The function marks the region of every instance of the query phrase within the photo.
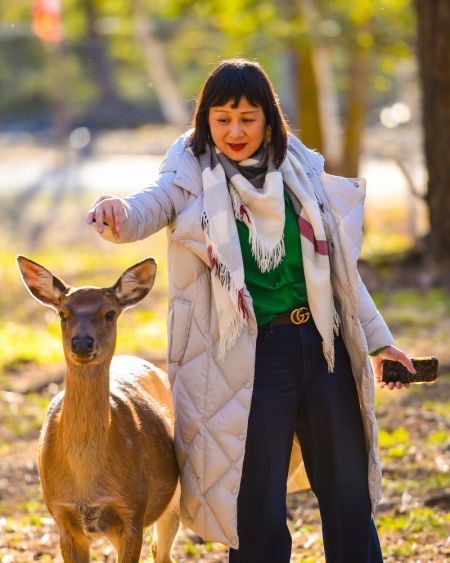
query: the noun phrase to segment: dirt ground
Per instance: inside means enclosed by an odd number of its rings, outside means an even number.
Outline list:
[[[386,562],[444,562],[450,559],[449,515],[450,501],[449,465],[450,461],[449,420],[442,400],[449,397],[450,377],[445,374],[436,384],[416,386],[410,391],[379,391],[377,414],[381,426],[380,441],[384,470],[384,494],[376,518]],[[59,553],[57,528],[43,505],[36,465],[38,428],[20,439],[12,441],[0,453],[0,559],[3,563],[39,561],[62,561]],[[292,562],[324,562],[317,501],[311,492],[288,496],[289,525],[293,536]],[[37,388],[44,397],[49,399],[62,385],[63,365],[55,366],[48,381],[31,362],[17,369],[10,381],[10,389],[2,392],[2,403],[9,409],[7,416],[16,412],[18,416],[31,416],[24,406]],[[219,544],[206,543],[186,529],[181,529],[173,554],[178,562],[227,562],[225,548]],[[114,562],[114,552],[106,541],[98,541],[93,548],[94,561]],[[151,534],[147,531],[141,561],[150,561]]]
[[[0,245],[0,283],[9,290],[0,292],[0,455],[0,563],[60,562],[57,529],[43,502],[36,465],[37,440],[47,404],[63,385],[64,366],[60,363],[34,358],[33,354],[43,351],[44,343],[53,346],[55,324],[40,317],[32,300],[25,297],[14,262],[16,253],[26,254],[52,267],[58,266],[58,274],[84,282],[84,273],[89,274],[89,284],[110,276],[117,276],[122,269],[150,254],[158,259],[160,272],[148,311],[128,312],[129,324],[120,328],[129,353],[158,348],[157,358],[165,356],[165,295],[164,278],[166,274],[165,247],[154,239],[118,249],[95,242],[85,224],[85,213],[99,189],[113,191],[115,179],[120,186],[124,175],[118,174],[117,145],[125,144],[115,135],[101,141],[107,144],[83,158],[81,168],[73,155],[49,154],[47,162],[39,150],[30,166],[29,152],[25,154],[27,166],[21,166],[17,146],[0,144],[0,152],[6,157],[0,171],[6,183],[0,186],[0,218],[3,230]],[[372,290],[378,292],[383,315],[401,346],[417,355],[437,355],[446,366],[436,384],[413,386],[409,391],[376,391],[376,410],[380,426],[379,444],[384,472],[383,495],[376,517],[385,562],[425,563],[450,561],[450,355],[448,345],[450,330],[450,292],[429,290],[427,282],[415,284],[421,291],[405,291],[404,279],[391,290],[387,285],[385,273],[393,267],[385,264],[376,270],[370,269],[366,277]],[[324,563],[323,548],[317,500],[311,492],[288,496],[288,517],[293,539],[292,563]],[[367,257],[375,256],[378,251],[397,252],[410,243],[411,230],[421,232],[420,209],[414,229],[405,222],[414,206],[407,205],[403,202],[386,215],[374,202],[367,217],[366,243]],[[204,542],[188,530],[181,528],[174,550],[177,563],[227,562],[226,550],[223,545]],[[153,173],[151,162],[137,164],[138,149],[133,147],[132,162],[119,160],[134,186],[122,186],[127,191],[141,187]],[[114,552],[106,542],[100,541],[91,549],[92,560],[110,563],[115,560]],[[395,183],[391,165],[383,178],[374,177],[370,185],[381,185],[390,190]],[[141,561],[150,561],[151,532],[147,532]],[[143,331],[149,325],[156,327],[153,333]],[[414,272],[421,270],[415,262]]]

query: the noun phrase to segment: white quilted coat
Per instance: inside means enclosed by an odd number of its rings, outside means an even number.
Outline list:
[[[160,175],[153,185],[125,199],[128,216],[118,241],[106,230],[103,236],[113,242],[129,242],[144,238],[164,227],[168,226],[169,296],[168,329],[168,364],[176,416],[175,433],[176,451],[181,472],[181,513],[183,522],[206,540],[222,542],[235,548],[239,545],[237,530],[237,501],[245,448],[247,424],[252,394],[257,329],[250,294],[244,293],[250,318],[236,344],[223,361],[218,358],[218,320],[211,288],[209,261],[200,220],[202,208],[202,187],[200,166],[197,159],[186,146],[186,133],[172,145],[160,170]],[[374,412],[374,384],[368,352],[392,343],[392,337],[359,276],[356,265],[361,245],[365,180],[350,180],[323,173],[323,158],[307,148],[297,139],[290,135],[290,146],[296,153],[324,208],[327,235],[330,242],[332,283],[342,322],[341,331],[349,353],[360,399],[368,452],[370,494],[374,511],[381,494],[381,469],[377,449],[377,427]],[[309,484],[302,461],[300,445],[295,439],[292,454],[288,487],[290,491],[309,489]]]

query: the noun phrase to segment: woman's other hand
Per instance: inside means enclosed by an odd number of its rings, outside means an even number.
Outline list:
[[[94,203],[87,216],[87,223],[91,224],[95,221],[99,233],[103,233],[105,224],[109,226],[114,237],[118,240],[120,231],[127,217],[125,202],[121,198],[114,196],[100,196]]]
[[[403,383],[399,381],[387,383],[381,381],[382,377],[382,360],[392,360],[397,361],[404,365],[410,373],[417,373],[409,357],[401,350],[393,346],[388,346],[380,353],[371,359],[377,384],[382,388],[386,386],[391,390],[395,388],[400,389],[403,387],[407,388],[411,387],[409,383]]]

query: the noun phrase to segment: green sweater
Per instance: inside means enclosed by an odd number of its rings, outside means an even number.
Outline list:
[[[244,223],[238,220],[236,221],[240,242],[244,265],[245,283],[252,297],[255,314],[258,326],[268,323],[276,314],[286,312],[294,308],[307,304],[307,292],[304,274],[299,228],[296,215],[289,198],[285,192],[285,222],[284,231],[285,255],[279,265],[274,269],[264,273],[260,271],[251,251],[248,229]],[[387,347],[382,347],[370,353],[371,356],[377,356]]]
[[[236,221],[240,242],[244,265],[245,283],[252,297],[254,309],[258,326],[268,323],[276,314],[286,312],[294,308],[307,304],[307,293],[303,265],[299,228],[297,218],[288,195],[285,192],[285,220],[284,233],[285,255],[280,263],[275,269],[262,273],[259,268],[255,259],[252,254],[248,229],[244,223],[238,220]]]

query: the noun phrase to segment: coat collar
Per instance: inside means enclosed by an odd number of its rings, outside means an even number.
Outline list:
[[[167,152],[166,157],[160,167],[160,173],[171,172],[175,174],[174,183],[184,189],[197,196],[202,188],[201,172],[199,163],[189,146],[189,138],[192,132],[192,128],[176,139],[174,143],[169,148]]]
[[[167,151],[166,157],[160,168],[160,172],[171,172],[175,173],[174,183],[193,194],[198,195],[202,188],[202,183],[201,172],[199,162],[192,152],[189,146],[189,139],[194,129],[190,129],[177,138]],[[297,138],[289,132],[288,137],[288,143],[290,148],[295,154],[297,158],[306,170],[312,169],[319,173],[323,172],[324,166],[324,159],[322,155],[308,148]]]

